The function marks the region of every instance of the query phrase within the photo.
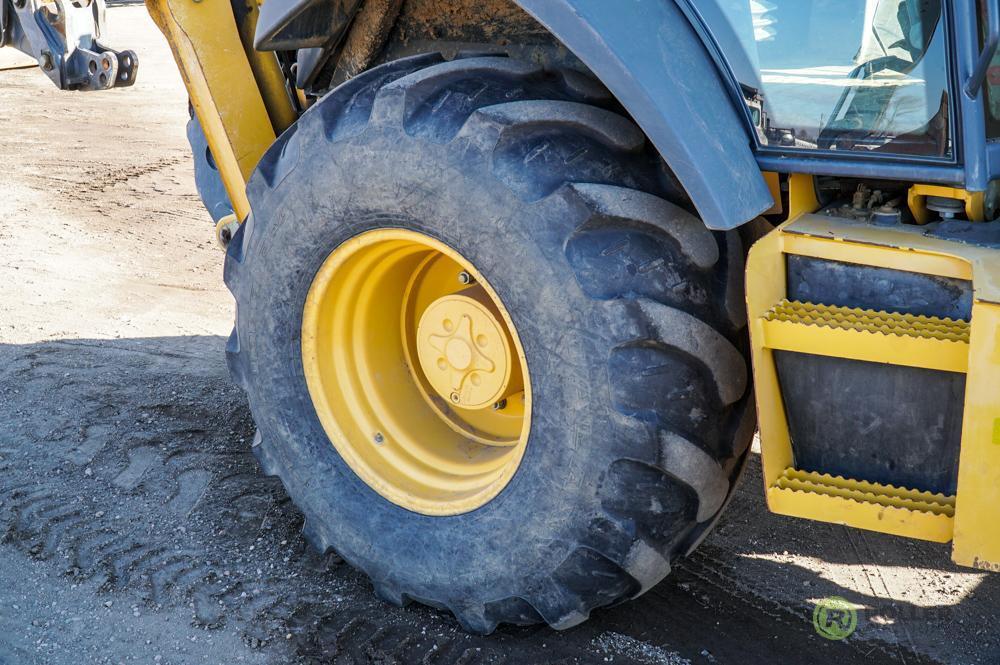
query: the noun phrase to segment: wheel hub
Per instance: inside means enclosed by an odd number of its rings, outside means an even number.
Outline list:
[[[512,351],[510,342],[501,323],[490,309],[477,299],[476,286],[461,293],[440,298],[430,305],[421,316],[417,331],[417,349],[421,367],[431,386],[440,396],[456,406],[469,409],[490,407],[506,395],[510,384]]]
[[[494,289],[473,264],[445,244],[429,236],[405,229],[377,229],[354,236],[333,250],[315,275],[303,309],[302,330],[303,369],[315,411],[330,441],[358,477],[385,498],[406,509],[429,515],[453,515],[474,510],[491,501],[511,481],[525,453],[531,423],[531,390],[525,355],[510,314]]]

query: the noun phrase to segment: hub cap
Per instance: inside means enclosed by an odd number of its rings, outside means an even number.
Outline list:
[[[478,409],[496,404],[507,395],[511,380],[512,345],[502,323],[486,304],[482,303],[487,297],[482,287],[475,286],[458,295],[446,296],[435,301],[422,315],[417,333],[417,345],[421,368],[436,393],[456,406],[468,409]]]

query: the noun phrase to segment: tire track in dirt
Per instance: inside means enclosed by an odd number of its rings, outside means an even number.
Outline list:
[[[333,658],[335,662],[502,663],[508,659],[494,639],[468,636],[446,615],[420,608],[393,609],[376,600],[367,584],[334,556],[323,558],[308,549],[299,532],[302,520],[275,479],[262,477],[250,452],[251,426],[240,392],[226,384],[221,357],[206,371],[191,372],[187,354],[156,351],[161,340],[128,340],[109,345],[84,343],[44,343],[28,347],[0,346],[0,418],[17,424],[6,434],[1,458],[18,457],[0,487],[0,531],[3,541],[44,565],[55,565],[68,584],[90,584],[108,597],[138,596],[149,611],[188,607],[192,626],[213,631],[230,623],[238,625],[248,649],[291,648],[304,663]],[[587,641],[566,640],[559,657],[585,662],[596,656]],[[34,395],[59,395],[50,409],[35,408]],[[544,653],[541,644],[521,643],[511,653]]]

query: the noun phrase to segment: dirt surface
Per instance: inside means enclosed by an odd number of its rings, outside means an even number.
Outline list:
[[[1000,605],[1000,577],[953,567],[946,547],[772,516],[764,510],[756,457],[731,508],[714,534],[665,581],[638,601],[599,613],[589,622],[568,632],[505,628],[488,638],[465,635],[448,615],[415,606],[400,610],[378,602],[366,580],[335,559],[310,553],[299,534],[301,518],[276,481],[262,476],[249,450],[253,429],[244,398],[228,381],[223,352],[233,307],[221,279],[222,253],[214,246],[210,221],[195,193],[185,133],[186,98],[165,46],[140,6],[110,9],[113,43],[140,51],[139,83],[134,89],[101,93],[59,93],[38,70],[0,71],[0,418],[0,664],[41,663],[590,663],[974,663],[1000,663],[1000,645],[995,626]],[[823,639],[813,630],[813,603],[830,595],[843,596],[860,607],[856,632],[843,642]]]

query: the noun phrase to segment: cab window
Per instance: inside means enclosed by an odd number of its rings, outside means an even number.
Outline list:
[[[708,0],[697,5],[739,82],[762,148],[868,152],[948,159],[952,158],[949,73],[941,0]]]

